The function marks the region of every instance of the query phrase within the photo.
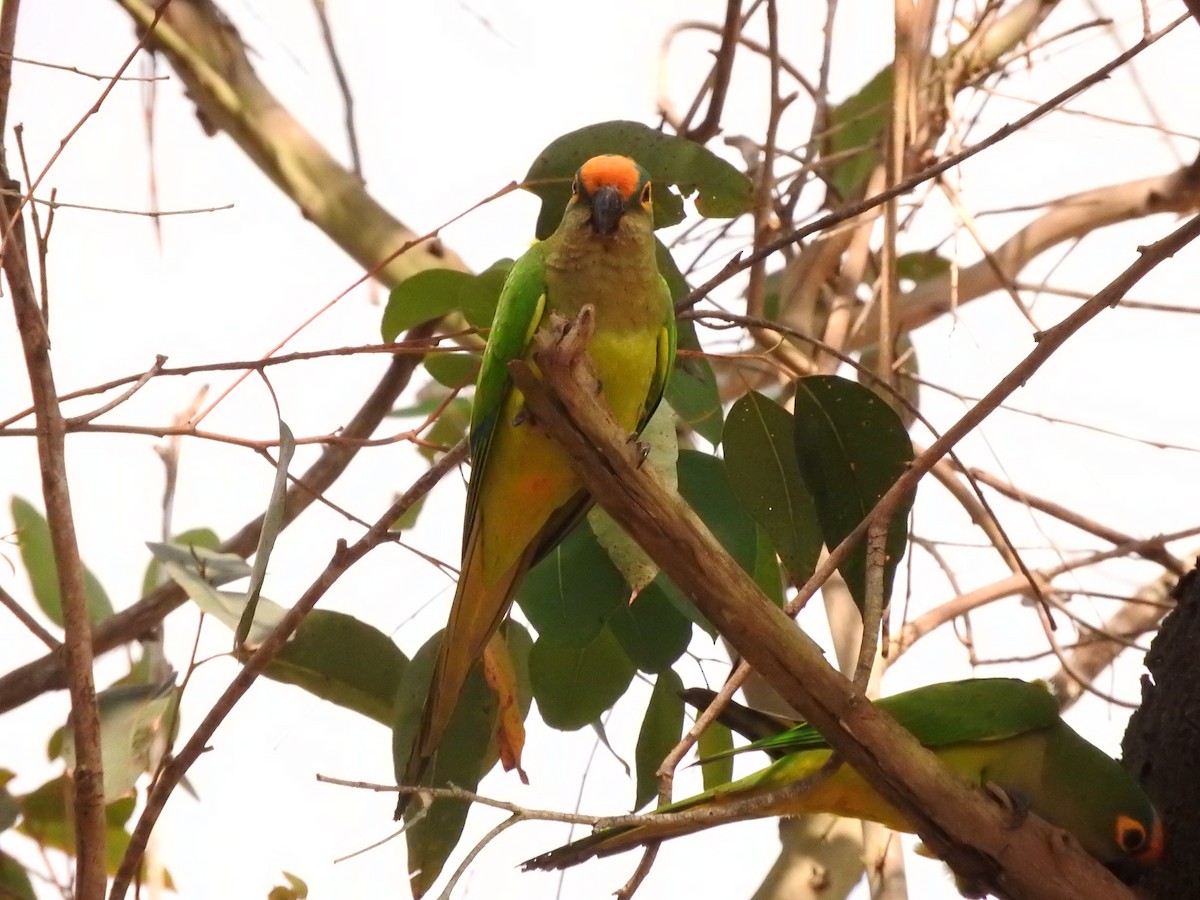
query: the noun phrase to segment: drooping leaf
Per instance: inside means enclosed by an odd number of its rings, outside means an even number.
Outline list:
[[[472,405],[469,399],[459,396],[450,401],[442,410],[435,421],[423,435],[427,444],[418,445],[418,452],[431,462],[441,451],[439,447],[450,448],[457,444],[466,434],[469,427]]]
[[[389,728],[393,725],[395,696],[408,659],[390,638],[377,629],[348,614],[335,611],[316,609],[307,615],[291,638],[263,673],[268,678],[298,687],[317,697],[374,720]]]
[[[536,231],[538,239],[544,239],[556,228],[569,199],[572,179],[578,168],[592,156],[609,153],[630,156],[650,173],[655,185],[655,225],[659,227],[676,223],[684,217],[679,196],[666,189],[671,184],[685,197],[695,192],[697,210],[705,217],[734,217],[752,208],[752,185],[743,173],[699,144],[654,130],[640,123],[628,121],[609,121],[588,126],[557,138],[540,153],[525,176],[526,186],[543,200]]]
[[[755,523],[739,502],[732,486],[724,461],[712,455],[692,450],[681,450],[678,458],[679,492],[730,555],[749,573],[753,575],[757,554],[757,536]]]
[[[175,674],[171,673],[170,677],[157,684],[120,684],[100,691],[97,696],[99,711],[104,798],[108,804],[133,793],[137,779],[157,762],[151,758],[152,745],[157,734],[168,725],[165,716],[177,700],[178,691],[175,686]],[[68,726],[63,733],[62,755],[70,774],[76,765],[74,730]]]
[[[170,543],[186,552],[187,548],[196,547],[215,552],[220,544],[220,539],[213,530],[206,528],[197,528],[185,531],[175,536]],[[142,590],[143,597],[159,586],[162,577],[159,560],[152,556],[143,579]],[[239,557],[234,557],[245,565],[244,561]]]
[[[642,590],[632,602],[616,610],[609,619],[608,626],[626,654],[639,670],[652,673],[664,672],[686,651],[692,635],[692,623],[664,593],[663,580],[657,579]]]
[[[295,440],[290,428],[282,419],[278,419],[279,445],[275,476],[270,496],[264,513],[249,584],[246,590],[246,603],[235,633],[234,645],[239,648],[244,642],[254,622],[256,608],[273,548],[284,522],[288,469],[295,450]]]
[[[795,584],[802,584],[813,574],[823,543],[823,536],[812,497],[804,482],[796,456],[793,417],[781,406],[758,392],[749,391],[734,404],[727,415],[723,437],[725,464],[735,491],[742,504],[766,531]]]
[[[829,181],[844,201],[860,197],[872,172],[881,160],[883,139],[890,120],[894,79],[893,67],[889,65],[879,72],[856,93],[831,111],[829,130],[823,153],[833,164],[829,173]]]
[[[34,598],[45,615],[57,626],[64,627],[57,569],[49,526],[44,516],[27,501],[20,497],[13,495],[10,507],[22,560],[29,578]],[[112,615],[113,608],[107,594],[94,574],[85,565],[83,574],[89,621],[95,625]]]
[[[162,561],[169,576],[181,587],[203,612],[213,616],[233,631],[237,628],[246,607],[246,598],[244,592],[222,591],[215,588],[192,568],[172,561]],[[284,608],[265,598],[260,598],[255,610],[254,619],[242,645],[245,650],[252,650],[257,647],[282,619],[286,612]]]
[[[795,432],[797,458],[805,481],[811,491],[827,545],[832,549],[852,532],[888,489],[902,475],[913,458],[912,442],[895,412],[869,389],[841,377],[820,375],[802,378],[797,382]],[[890,595],[895,570],[906,548],[907,518],[912,502],[911,495],[897,510],[889,522],[885,544],[884,603]],[[863,609],[866,586],[866,541],[859,544],[840,570],[857,605]]]
[[[439,786],[452,784],[473,791],[488,768],[497,710],[496,697],[487,686],[481,667],[477,666],[471,672],[449,724],[423,780],[424,784]],[[469,809],[467,801],[440,799],[422,811],[420,802],[412,801],[406,814],[410,885],[414,898],[422,897],[438,878],[447,859],[458,843]],[[393,756],[397,781],[402,780],[431,680],[442,632],[439,632],[423,645],[404,669],[397,692],[393,733]]]
[[[588,523],[595,536],[623,577],[631,592],[636,594],[654,579],[658,571],[658,566],[631,536],[626,532],[600,506],[594,506],[587,514]],[[650,449],[641,466],[655,472],[664,483],[674,490],[677,485],[677,471],[678,441],[674,411],[664,399],[639,435],[639,442]]]
[[[634,809],[641,809],[655,798],[658,788],[657,770],[670,750],[678,743],[682,732],[683,718],[683,702],[679,695],[682,688],[682,681],[672,669],[665,669],[657,677],[639,733],[635,753],[637,777]]]
[[[559,643],[541,634],[530,651],[530,679],[533,696],[545,723],[559,730],[576,730],[594,721],[624,694],[635,673],[635,667],[609,629],[605,628],[585,647],[573,647]]]
[[[598,541],[590,528],[577,527],[529,573],[517,590],[516,600],[540,636],[550,639],[562,646],[580,648],[589,645],[602,630],[610,615],[628,600],[629,590],[624,579]]]

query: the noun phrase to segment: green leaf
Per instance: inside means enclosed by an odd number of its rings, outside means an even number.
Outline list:
[[[655,225],[660,227],[682,221],[683,215],[680,199],[665,188],[673,184],[684,197],[696,192],[696,208],[704,217],[734,217],[750,210],[753,203],[751,182],[743,173],[699,144],[677,137],[664,134],[640,123],[629,121],[611,121],[588,126],[559,137],[544,149],[531,166],[525,178],[526,187],[543,199],[535,233],[544,240],[558,225],[569,199],[572,180],[578,168],[591,157],[612,152],[631,157],[650,173],[655,184]]]
[[[518,587],[516,600],[539,635],[565,647],[582,648],[593,642],[603,629],[607,619],[629,599],[630,591],[624,579],[589,527],[577,527],[532,570]]]
[[[894,78],[893,67],[889,65],[878,73],[857,92],[831,111],[828,137],[823,153],[825,157],[837,157],[828,178],[842,200],[850,200],[860,196],[871,174],[880,162],[884,135],[890,120]]]
[[[37,900],[29,877],[23,865],[6,853],[0,850],[0,896],[10,900]]]
[[[63,851],[73,856],[75,852],[75,833],[68,811],[67,776],[61,775],[30,793],[17,798],[22,814],[22,820],[16,825],[15,830],[29,837],[42,846]],[[109,875],[115,874],[129,844],[130,836],[124,827],[129,820],[136,806],[136,797],[131,796],[105,805],[105,866]]]
[[[897,337],[893,354],[898,364],[893,363],[893,368],[897,373],[895,389],[899,396],[883,387],[876,378],[868,377],[864,369],[872,373],[878,370],[879,351],[877,345],[866,348],[860,355],[861,368],[856,368],[856,380],[874,392],[895,411],[906,428],[911,427],[916,418],[920,403],[920,384],[916,377],[919,373],[919,361],[909,333],[904,331]]]
[[[784,583],[778,556],[765,530],[760,527],[757,531],[757,552],[755,569],[753,575],[754,581],[773,604],[782,608],[785,600]]]
[[[615,611],[609,620],[608,626],[626,654],[639,670],[654,673],[666,671],[686,650],[692,637],[692,623],[667,597],[660,581],[656,580],[639,592],[631,604],[625,605]]]
[[[109,803],[133,794],[137,779],[155,765],[151,753],[155,737],[166,725],[165,716],[177,700],[174,672],[170,677],[157,684],[120,684],[100,691],[97,696],[99,709],[104,798]],[[69,773],[74,770],[76,760],[73,728],[67,727],[63,733],[62,754]]]
[[[399,284],[390,292],[381,323],[381,335],[385,342],[394,341],[403,332],[423,322],[443,316],[455,310],[461,310],[470,324],[476,327],[489,326],[504,281],[513,264],[512,259],[500,259],[478,275],[446,269],[430,269],[415,274]]]
[[[9,829],[16,821],[20,814],[20,810],[16,801],[7,788],[8,783],[15,777],[15,773],[6,769],[0,769],[0,834]]]
[[[439,786],[453,784],[468,790],[474,790],[487,769],[498,705],[495,697],[487,685],[480,666],[475,666],[468,679],[447,729],[421,783]],[[459,840],[469,809],[467,801],[439,799],[417,816],[422,804],[413,801],[406,812],[408,857],[410,885],[414,898],[423,896],[436,880]],[[402,781],[411,747],[418,728],[443,633],[439,632],[423,645],[403,671],[396,697],[395,716],[393,720],[393,757],[397,781]]]
[[[712,762],[701,762],[703,783],[704,790],[709,790],[732,780],[734,763],[733,755],[728,755],[733,748],[732,733],[728,727],[718,721],[712,723],[699,736],[697,744],[697,757],[702,761],[712,758]]]
[[[418,445],[417,451],[430,462],[441,453],[440,447],[450,448],[454,446],[466,435],[470,422],[472,404],[470,400],[461,396],[455,398],[446,405],[433,423],[423,435],[427,444]]]
[[[910,439],[896,413],[869,389],[841,377],[820,375],[801,378],[797,383],[795,429],[797,460],[813,498],[827,545],[832,549],[851,533],[887,490],[904,472],[914,456]],[[889,598],[895,571],[906,547],[907,517],[913,501],[911,496],[898,507],[889,524],[885,544],[884,599]],[[862,609],[865,599],[866,549],[865,540],[859,544],[840,570],[857,605]]]
[[[55,559],[49,526],[44,516],[27,501],[14,495],[11,501],[11,513],[16,531],[16,538],[35,599],[44,614],[57,626],[63,627],[61,600]],[[83,574],[89,620],[94,626],[113,614],[111,602],[95,575],[85,566]]]
[[[597,540],[622,575],[631,592],[635,594],[648,585],[658,574],[658,566],[633,538],[618,525],[602,507],[594,506],[587,514],[588,523]],[[673,491],[677,485],[678,438],[675,414],[669,403],[663,400],[639,435],[639,442],[648,448],[648,454],[642,464],[643,468],[654,472]]]
[[[755,523],[739,502],[733,488],[724,462],[719,458],[694,450],[680,450],[678,466],[679,492],[721,544],[747,573],[753,574],[757,559],[757,535]]]
[[[481,361],[481,355],[473,352],[437,352],[427,354],[424,359],[424,367],[437,382],[452,390],[460,389],[474,383]]]
[[[683,687],[680,677],[670,668],[658,674],[638,737],[635,753],[635,763],[637,772],[635,810],[643,808],[656,797],[658,789],[657,770],[670,750],[677,744],[682,733],[683,719],[683,702],[679,695]]]
[[[715,377],[707,359],[693,355],[678,355],[674,369],[665,389],[665,395],[683,425],[693,430],[715,446],[720,443],[722,434],[722,407]],[[701,352],[702,348],[695,332],[694,322],[686,319],[677,321],[677,350]]]
[[[264,514],[249,584],[246,590],[246,604],[235,632],[234,646],[239,647],[243,644],[254,622],[256,609],[272,551],[284,523],[287,483],[287,472],[295,450],[295,440],[291,430],[282,419],[278,419],[279,445],[275,476],[270,496]]]
[[[200,547],[210,551],[216,551],[220,544],[220,539],[213,530],[206,528],[194,528],[181,533],[175,536],[170,543],[180,548]],[[161,570],[159,561],[153,555],[147,567],[142,586],[142,597],[146,596],[159,586],[162,578]]]
[[[896,271],[899,278],[919,282],[950,272],[951,263],[947,258],[940,255],[933,249],[900,255],[896,261]]]
[[[390,728],[395,720],[394,701],[408,659],[390,638],[377,629],[352,616],[339,612],[319,609],[311,612],[301,623],[293,636],[262,674],[276,681],[297,686],[317,697],[374,720]]]
[[[793,584],[802,584],[814,573],[823,543],[823,536],[812,497],[804,482],[796,455],[793,417],[783,407],[756,391],[749,391],[734,404],[726,418],[723,437],[725,464],[735,491],[742,504],[765,530],[788,571]]]
[[[532,647],[529,660],[531,688],[543,720],[548,725],[559,730],[577,730],[595,720],[624,694],[635,673],[635,668],[610,630],[602,629],[592,642],[581,648],[563,645],[541,634]]]

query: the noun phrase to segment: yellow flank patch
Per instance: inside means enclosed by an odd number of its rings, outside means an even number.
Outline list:
[[[592,194],[604,186],[611,186],[616,188],[625,200],[629,200],[638,186],[640,179],[638,167],[631,159],[618,155],[601,155],[589,159],[579,170],[580,178],[587,193]]]

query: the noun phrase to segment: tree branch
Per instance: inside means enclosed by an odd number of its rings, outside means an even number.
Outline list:
[[[542,338],[536,360],[547,381],[541,383],[523,362],[510,364],[510,371],[538,425],[566,448],[574,470],[590,493],[646,550],[704,614],[773,687],[829,740],[836,753],[861,772],[880,794],[902,811],[923,840],[969,882],[1017,898],[1133,897],[1119,882],[1060,833],[1033,817],[1014,830],[1005,812],[978,790],[964,783],[826,663],[819,648],[765,597],[677,495],[669,494],[653,472],[640,466],[640,454],[598,400],[594,375],[584,370],[568,329],[566,339],[553,346]]]

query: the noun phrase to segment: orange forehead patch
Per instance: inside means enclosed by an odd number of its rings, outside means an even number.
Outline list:
[[[579,177],[586,192],[591,195],[604,186],[614,186],[626,201],[632,196],[641,179],[637,164],[627,157],[616,155],[595,156],[583,164],[579,171]]]

